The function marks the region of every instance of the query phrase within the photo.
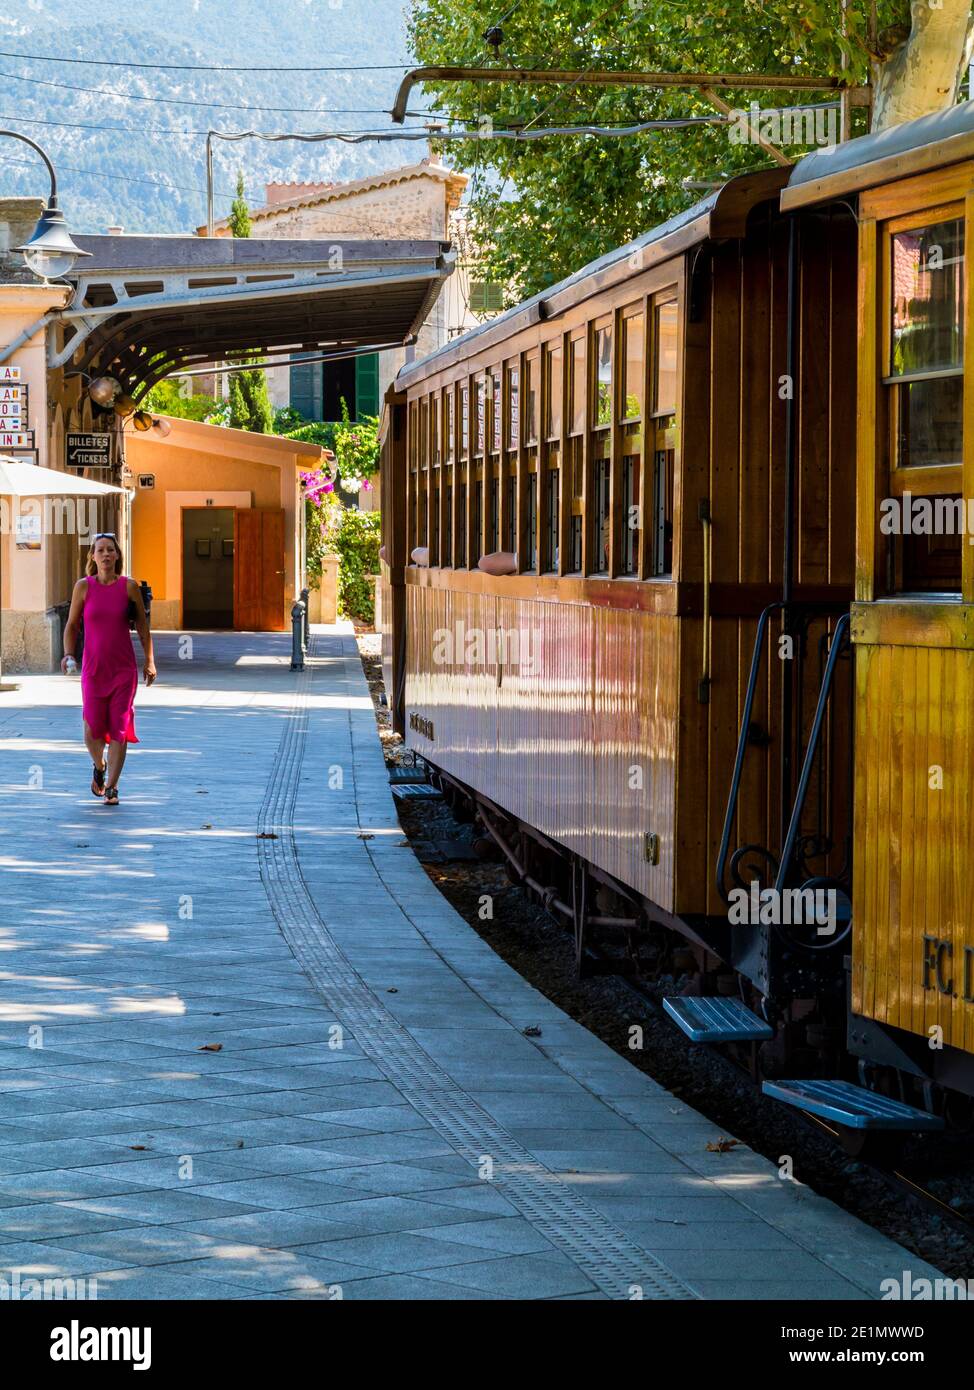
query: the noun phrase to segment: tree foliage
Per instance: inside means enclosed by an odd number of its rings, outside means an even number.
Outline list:
[[[245,371],[236,371],[230,374],[229,397],[229,427],[259,433],[273,433],[273,411],[268,393],[265,372],[260,369]]]
[[[243,172],[241,168],[237,174],[236,195],[233,201],[228,219],[228,227],[231,235],[236,238],[250,238],[252,227],[249,209],[245,196],[245,189]]]
[[[520,143],[489,139],[441,145],[453,163],[472,173],[470,223],[483,263],[480,273],[508,285],[510,302],[545,288],[604,252],[626,242],[694,202],[702,191],[689,185],[722,181],[738,171],[767,166],[770,157],[756,144],[731,144],[726,127],[704,125],[609,139],[573,135]],[[878,0],[878,42],[869,35],[870,0],[850,0],[844,33],[841,0],[718,0],[705,7],[689,6],[682,0],[633,0],[608,6],[588,0],[521,0],[504,24],[499,64],[523,67],[821,75],[840,76],[845,56],[851,81],[866,82],[872,62],[886,58],[909,30],[910,0]],[[715,116],[715,108],[698,92],[673,88],[599,88],[582,83],[559,87],[507,84],[430,84],[423,89],[430,104],[474,128],[488,120],[497,128],[575,124],[628,125],[662,117]],[[409,25],[417,53],[423,64],[492,65],[484,39],[486,12],[479,0],[416,0]],[[826,99],[826,93],[755,90],[726,94],[731,107],[746,108],[753,99],[767,108]],[[785,146],[785,153],[797,158],[804,149]],[[856,130],[863,130],[863,113],[856,112]]]
[[[207,421],[217,409],[217,401],[211,396],[204,393],[194,393],[184,394],[179,382],[173,379],[164,379],[151,388],[142,403],[143,407],[151,413],[198,421]]]

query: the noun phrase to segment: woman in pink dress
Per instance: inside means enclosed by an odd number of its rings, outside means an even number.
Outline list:
[[[118,805],[118,784],[129,743],[137,742],[133,706],[138,683],[138,670],[129,630],[129,604],[134,604],[136,625],[144,653],[143,675],[148,686],[156,679],[152,639],[139,585],[122,574],[122,555],[114,534],[102,533],[95,537],[86,562],[86,577],[76,583],[65,633],[62,670],[66,672],[68,659],[73,661],[80,623],[83,617],[85,636],[82,669],[84,738],[93,763],[92,793],[110,805]]]

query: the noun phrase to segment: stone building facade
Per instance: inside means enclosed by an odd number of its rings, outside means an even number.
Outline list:
[[[265,186],[265,206],[250,211],[253,238],[307,238],[453,240],[460,202],[469,178],[426,158],[415,164],[340,183],[272,183]],[[339,419],[338,400],[344,395],[352,415],[379,413],[384,392],[405,362],[426,355],[479,322],[470,309],[470,267],[459,261],[413,346],[384,352],[339,364],[325,363],[267,369],[267,380],[272,403],[278,407],[292,404],[308,419]],[[231,235],[226,220],[215,224],[218,237]]]

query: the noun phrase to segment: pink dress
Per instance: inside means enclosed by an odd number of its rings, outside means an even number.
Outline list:
[[[87,577],[88,589],[84,606],[84,642],[82,672],[83,717],[94,737],[121,742],[137,743],[134,720],[134,700],[138,685],[138,669],[128,624],[128,593],[126,576],[119,576],[114,584],[102,585],[96,577]]]

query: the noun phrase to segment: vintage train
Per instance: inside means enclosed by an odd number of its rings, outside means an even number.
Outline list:
[[[965,541],[966,499],[974,496],[974,390],[964,387],[974,336],[965,265],[974,219],[974,102],[805,156],[795,167],[740,175],[676,218],[402,371],[387,396],[382,429],[383,560],[379,586],[386,684],[396,723],[458,811],[475,814],[520,881],[573,930],[580,969],[593,933],[619,935],[637,961],[656,960],[684,982],[665,1007],[691,1039],[732,1045],[774,1096],[834,1123],[853,1148],[874,1136],[970,1122],[974,1089],[974,593],[974,528]]]

